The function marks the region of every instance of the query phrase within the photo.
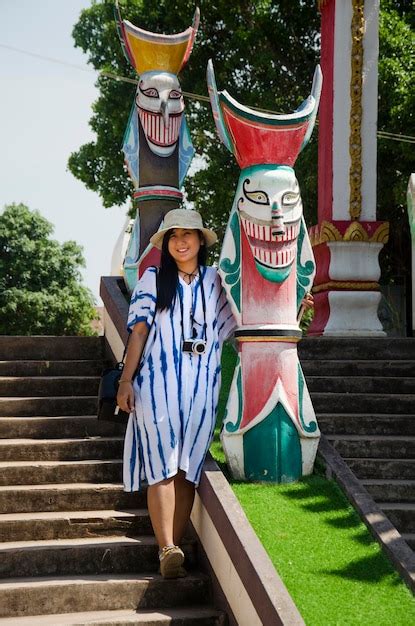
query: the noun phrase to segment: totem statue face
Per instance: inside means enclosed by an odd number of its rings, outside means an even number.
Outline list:
[[[142,74],[139,81],[136,94],[136,105],[141,123],[148,145],[152,152],[159,156],[168,157],[174,152],[179,136],[184,104],[181,88],[176,75],[165,72],[148,71]]]
[[[283,282],[288,276],[296,258],[297,244],[303,210],[301,197],[298,183],[293,169],[286,166],[253,166],[242,171],[237,193],[237,204],[243,228],[247,236],[255,262],[256,268],[263,277],[272,282]]]

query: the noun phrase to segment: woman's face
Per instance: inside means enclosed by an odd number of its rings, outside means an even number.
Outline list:
[[[168,242],[168,251],[179,266],[183,264],[197,263],[197,258],[201,243],[199,231],[191,229],[174,228],[171,233]]]

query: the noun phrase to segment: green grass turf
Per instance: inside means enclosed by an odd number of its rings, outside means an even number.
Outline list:
[[[231,485],[247,516],[294,600],[308,626],[407,626],[415,623],[415,602],[411,593],[395,571],[335,482],[316,474],[294,484],[280,485],[264,483],[240,483],[230,480]],[[218,413],[218,426],[210,452],[226,472],[224,455],[219,439],[219,425],[222,419],[236,358],[233,348],[225,344],[222,363],[222,387]]]

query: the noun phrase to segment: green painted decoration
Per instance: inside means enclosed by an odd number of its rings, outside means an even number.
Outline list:
[[[302,474],[302,459],[300,439],[296,428],[281,403],[278,403],[267,417],[258,424],[246,431],[243,437],[244,461],[244,471],[246,480],[275,482],[280,483],[288,483],[299,479]]]
[[[299,310],[302,301],[305,295],[311,288],[311,281],[314,275],[315,267],[315,263],[311,260],[307,260],[303,266],[301,263],[301,257],[305,236],[308,235],[305,227],[304,220],[302,220],[298,239],[297,256],[297,310]]]
[[[236,253],[233,264],[229,258],[224,258],[220,263],[220,267],[226,275],[225,280],[227,284],[232,285],[231,290],[231,295],[239,312],[241,311],[241,283],[240,279],[241,251],[241,239],[239,219],[237,212],[234,211],[229,221],[228,227],[232,234]]]
[[[292,265],[290,265],[285,268],[280,269],[272,268],[264,266],[255,259],[255,265],[259,273],[267,280],[271,282],[277,283],[281,283],[285,281],[288,277],[292,269]]]
[[[241,360],[239,354],[235,370],[237,373],[237,386],[238,408],[238,412],[237,419],[236,423],[226,422],[228,407],[226,407],[225,415],[224,416],[225,430],[230,433],[236,432],[239,428],[241,422],[243,410],[242,382]]]
[[[301,366],[298,362],[298,385],[299,395],[298,399],[299,413],[299,417],[303,428],[305,432],[309,433],[313,433],[317,431],[317,421],[311,421],[307,426],[303,419],[303,402],[305,382],[304,377]]]

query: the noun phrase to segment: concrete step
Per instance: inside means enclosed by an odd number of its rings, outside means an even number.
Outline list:
[[[104,337],[53,336],[0,336],[0,360],[49,360],[53,361],[58,360],[102,360],[104,356]]]
[[[38,440],[29,438],[7,439],[0,439],[0,461],[25,460],[45,461],[60,460],[113,459],[122,457],[123,443],[123,437],[93,437],[87,438],[47,439]]]
[[[411,377],[415,377],[415,355],[413,360],[341,360],[337,359],[329,360],[305,360],[301,362],[302,368],[307,379],[310,376],[327,376],[331,377],[356,376],[374,376]]]
[[[145,575],[129,574],[121,574],[62,577],[56,579],[42,578],[6,579],[0,582],[0,617],[19,617],[45,614],[45,616],[63,612],[106,611],[148,609],[155,607],[159,609],[190,605],[201,605],[211,601],[210,579],[204,574],[189,574],[185,579],[165,580],[159,574],[149,574]]]
[[[415,533],[415,503],[384,502],[378,502],[378,506],[382,509],[391,522],[401,534],[406,533]]]
[[[97,483],[122,482],[122,459],[93,460],[75,461],[8,461],[0,462],[0,486],[41,484],[50,483],[77,483],[82,482]]]
[[[125,430],[125,426],[110,422],[98,420],[95,415],[78,416],[20,417],[0,417],[0,439],[11,438],[45,438],[49,439],[54,438],[73,438],[78,437],[85,438],[93,436],[121,436]]]
[[[323,433],[327,435],[332,435],[336,434],[341,435],[351,434],[358,435],[378,435],[415,436],[415,414],[409,415],[361,414],[327,414],[323,413],[317,415],[319,426]]]
[[[415,405],[415,394],[410,394],[400,395],[397,398],[390,394],[350,393],[330,393],[312,392],[311,397],[316,413],[353,413],[360,414],[364,413],[393,414],[409,414],[413,413]]]
[[[313,375],[307,377],[307,385],[310,392],[339,393],[346,394],[353,393],[366,394],[370,393],[381,394],[415,394],[415,377],[394,377],[380,376],[376,377],[370,376],[317,376]]]
[[[356,360],[356,361],[373,359],[378,360],[380,356],[382,360],[410,360],[415,361],[415,338],[385,337],[308,337],[299,342],[299,352],[300,360]]]
[[[345,461],[359,479],[370,479],[375,478],[384,479],[388,478],[393,479],[402,479],[415,480],[415,459],[396,459],[374,458],[347,458],[346,456]]]
[[[67,360],[63,361],[49,360],[8,360],[0,361],[0,376],[75,376],[99,376],[103,368],[103,362],[100,358],[99,360]]]
[[[60,397],[6,397],[0,398],[0,416],[36,416],[93,415],[97,415],[97,396],[62,396]]]
[[[97,396],[99,384],[99,377],[93,376],[52,376],[19,377],[5,376],[7,377],[0,377],[0,397],[35,397],[78,396]]]
[[[328,435],[327,438],[343,458],[358,457],[378,458],[383,457],[387,460],[388,458],[393,459],[399,458],[406,459],[415,459],[415,437],[393,436],[381,436],[337,435]]]
[[[415,480],[389,479],[364,479],[362,484],[372,496],[375,501],[390,502],[415,502]]]
[[[0,513],[19,513],[47,511],[78,511],[96,509],[131,509],[144,508],[146,504],[146,492],[145,488],[133,493],[125,492],[121,484],[111,483],[105,484],[81,483],[73,484],[23,485],[4,486],[0,488]]]
[[[62,511],[1,514],[0,519],[0,536],[2,541],[10,542],[21,541],[47,540],[113,536],[132,536],[152,534],[152,528],[147,509],[132,509],[123,511],[111,510]]]
[[[13,578],[35,576],[87,575],[150,572],[156,573],[159,567],[158,548],[155,538],[151,536],[117,537],[64,539],[60,540],[8,542],[0,543],[0,578]],[[190,570],[195,567],[196,560],[196,543],[192,541],[182,542],[182,548],[186,557],[186,563]]]
[[[16,618],[6,618],[0,622],[1,626],[90,626],[94,625],[107,626],[133,626],[137,625],[148,626],[224,626],[228,623],[226,614],[209,607],[191,607],[171,608],[152,610],[141,609],[133,610],[103,611],[59,614],[48,616],[35,616]]]
[[[402,534],[402,536],[403,538],[410,547],[414,550],[415,550],[415,533],[406,533]]]

